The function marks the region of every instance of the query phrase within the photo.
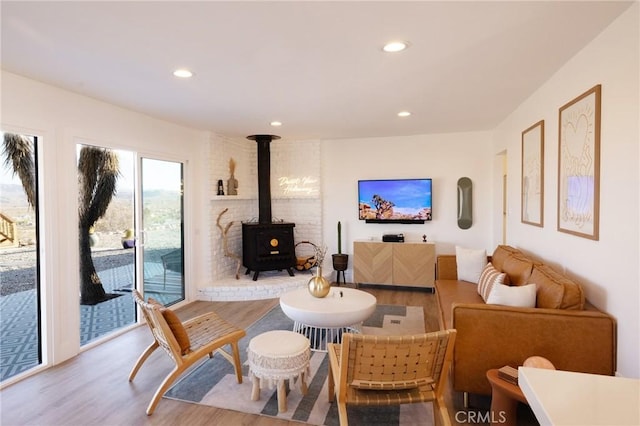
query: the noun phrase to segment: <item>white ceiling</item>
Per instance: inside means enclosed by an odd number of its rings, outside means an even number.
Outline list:
[[[453,1],[319,2],[309,1],[287,2],[209,2],[150,1],[128,2],[15,2],[1,1],[2,68],[6,70],[160,118],[229,136],[270,133],[296,139],[374,137],[486,130],[494,128],[568,60],[630,6],[631,2],[596,1],[467,2]],[[380,50],[384,42],[397,39],[408,40],[412,46],[402,53],[386,54]],[[177,67],[188,67],[196,73],[191,80],[177,80],[171,73]],[[406,109],[414,114],[404,120],[395,114]],[[269,127],[272,119],[284,122],[282,128]]]

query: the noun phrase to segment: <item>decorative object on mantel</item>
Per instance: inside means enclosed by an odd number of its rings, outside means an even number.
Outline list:
[[[237,263],[235,278],[238,280],[239,278],[239,270],[241,266],[242,262],[241,256],[235,254],[230,252],[228,246],[228,239],[227,235],[229,230],[234,223],[233,221],[230,222],[223,228],[220,222],[222,216],[229,210],[226,207],[217,217],[216,225],[220,230],[222,235],[223,241],[223,247],[224,255],[236,259]]]
[[[427,238],[426,234],[423,234],[422,238],[423,240],[423,242],[427,242]]]
[[[219,196],[224,195],[224,192],[223,181],[220,179],[217,184],[217,195]]]
[[[309,280],[308,285],[308,289],[310,294],[315,297],[319,298],[323,298],[329,293],[331,285],[327,279],[323,277],[322,272],[322,265],[327,249],[325,245],[321,248],[316,246],[316,250],[317,268],[316,275]]]
[[[236,164],[235,160],[232,158],[230,158],[229,163],[229,167],[230,177],[227,182],[227,195],[237,195],[238,182],[237,179],[235,179],[234,175]]]
[[[348,266],[348,254],[342,254],[341,247],[341,234],[342,228],[339,220],[337,225],[338,239],[338,253],[332,255],[333,268],[337,273],[336,281],[339,286],[340,284],[340,278],[342,274],[342,280],[346,285],[346,281],[344,273]]]

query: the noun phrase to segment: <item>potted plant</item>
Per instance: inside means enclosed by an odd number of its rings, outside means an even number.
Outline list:
[[[338,271],[338,278],[337,282],[340,282],[340,272],[345,271],[348,265],[348,255],[342,253],[341,234],[341,223],[339,220],[337,225],[338,239],[338,254],[332,254],[333,267],[335,271]]]

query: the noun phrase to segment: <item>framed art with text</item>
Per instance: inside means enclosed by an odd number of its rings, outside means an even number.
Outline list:
[[[522,169],[521,180],[521,222],[541,227],[543,226],[544,190],[544,120],[541,120],[522,132],[522,152],[521,165]]]
[[[557,227],[558,231],[567,233],[595,240],[599,240],[599,193],[600,145],[601,85],[596,85],[559,109],[558,185],[558,218]]]

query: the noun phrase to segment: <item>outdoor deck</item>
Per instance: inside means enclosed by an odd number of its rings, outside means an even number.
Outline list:
[[[1,358],[1,381],[6,379],[36,366],[38,362],[38,324],[36,306],[36,289],[32,288],[27,290],[14,292],[0,297],[0,310],[3,318],[0,322]],[[97,271],[106,293],[122,294],[120,296],[92,306],[80,305],[80,343],[84,345],[94,340],[135,322],[135,305],[130,295],[134,279],[134,269],[133,264]],[[145,292],[152,295],[162,303],[175,300],[181,293],[181,272],[165,271],[162,263],[145,263]],[[19,271],[14,271],[19,276]]]

